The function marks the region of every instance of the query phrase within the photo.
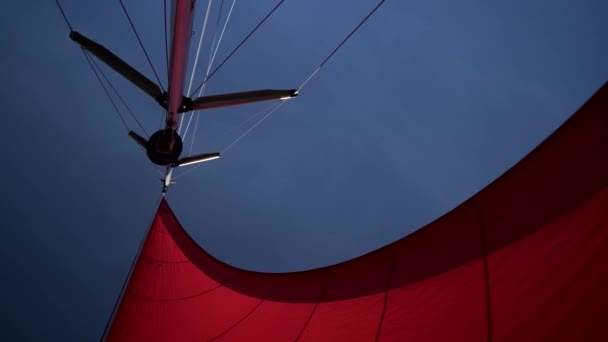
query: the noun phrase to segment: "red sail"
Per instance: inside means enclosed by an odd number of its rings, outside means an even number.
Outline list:
[[[347,262],[313,271],[282,274],[267,274],[240,270],[218,261],[201,249],[186,233],[165,201],[161,203],[109,331],[108,340],[134,341],[513,341],[608,341],[608,83],[558,130],[518,164],[487,187],[457,208],[418,231],[384,248]]]

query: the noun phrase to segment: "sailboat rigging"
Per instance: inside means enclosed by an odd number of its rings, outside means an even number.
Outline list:
[[[69,37],[87,53],[92,54],[153,99],[166,111],[165,127],[154,133],[147,139],[131,129],[127,135],[145,149],[148,158],[153,164],[166,167],[165,176],[163,180],[163,193],[167,192],[172,183],[172,172],[174,168],[201,163],[220,158],[221,152],[204,153],[181,158],[183,150],[183,142],[179,132],[180,115],[190,112],[267,101],[280,101],[275,110],[286,101],[297,97],[300,91],[351,37],[380,7],[385,1],[380,1],[368,14],[337,46],[306,79],[300,87],[292,89],[268,89],[202,96],[192,98],[192,94],[201,89],[208,81],[238,50],[275,11],[286,1],[280,0],[258,24],[227,56],[213,71],[208,74],[200,85],[189,95],[184,95],[185,76],[191,40],[196,0],[172,0],[173,12],[168,77],[168,90],[164,91],[152,64],[148,58],[159,84],[155,83],[105,47],[75,30],[68,20],[60,3],[55,0],[70,30]],[[134,28],[122,1],[120,1],[122,7]]]

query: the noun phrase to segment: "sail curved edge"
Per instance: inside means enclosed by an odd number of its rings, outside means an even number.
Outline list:
[[[383,248],[347,262],[311,271],[280,274],[245,271],[220,262],[200,248],[183,229],[166,201],[162,200],[108,332],[108,340],[115,341],[425,341],[449,340],[454,341],[539,341],[608,340],[608,276],[608,87],[606,83],[585,105],[539,146],[510,170],[458,207],[416,232]]]

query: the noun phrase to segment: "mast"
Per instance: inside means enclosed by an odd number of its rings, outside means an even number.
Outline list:
[[[178,113],[187,109],[189,100],[183,95],[183,91],[189,51],[192,32],[195,4],[196,0],[172,0],[173,24],[171,28],[171,47],[169,71],[168,108],[167,127],[176,130],[178,123]]]

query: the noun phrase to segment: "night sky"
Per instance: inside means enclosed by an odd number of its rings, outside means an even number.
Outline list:
[[[479,0],[388,1],[300,93],[221,157],[179,177],[167,199],[187,231],[205,249],[223,261],[245,269],[279,272],[315,268],[350,259],[402,238],[458,205],[516,163],[578,109],[608,78],[608,2],[601,0],[515,0],[494,4]],[[6,126],[2,135],[4,195],[0,201],[3,236],[0,252],[3,272],[0,340],[97,340],[102,332],[140,242],[152,218],[161,191],[160,175],[137,145],[131,141],[78,47],[68,39],[69,31],[53,1],[3,1],[0,12],[0,61],[3,68],[0,95]],[[297,88],[325,57],[376,4],[376,0],[287,1],[208,83],[207,94],[270,88]],[[62,5],[76,30],[100,42],[153,80],[153,74],[117,1],[63,0]],[[202,112],[192,153],[221,151],[251,126],[238,124],[269,104],[260,104]],[[162,1],[124,1],[166,88]],[[215,63],[224,58],[277,2],[273,0],[238,0]],[[105,71],[148,133],[159,129],[162,109],[138,89],[104,67]],[[221,0],[214,0],[197,80],[201,81],[206,66]],[[192,54],[198,41],[207,2],[198,0]],[[123,109],[131,129],[143,133]],[[192,127],[185,139],[186,151],[190,150]],[[223,19],[232,0],[225,0]]]

